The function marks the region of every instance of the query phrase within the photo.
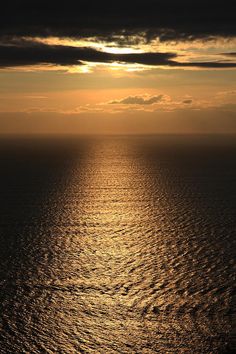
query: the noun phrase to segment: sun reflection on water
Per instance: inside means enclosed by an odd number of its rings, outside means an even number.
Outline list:
[[[231,269],[224,259],[231,235],[229,229],[216,227],[218,219],[212,223],[211,213],[202,212],[207,205],[196,204],[204,193],[198,194],[195,176],[192,180],[188,164],[182,165],[182,156],[173,160],[173,150],[160,147],[148,154],[140,141],[124,138],[105,138],[87,142],[84,150],[80,154],[76,149],[72,151],[73,158],[67,164],[66,155],[61,158],[63,173],[59,174],[60,167],[45,170],[44,180],[52,179],[42,186],[48,189],[42,200],[42,215],[35,225],[22,226],[22,233],[31,239],[21,261],[28,271],[18,270],[18,290],[16,286],[13,307],[23,309],[16,312],[22,325],[16,332],[27,352],[104,353],[208,353],[214,348],[218,351],[228,330],[227,315],[231,295],[227,288]],[[233,218],[228,210],[228,218],[227,228]],[[48,159],[50,168],[53,163]],[[36,335],[37,341],[32,340]]]

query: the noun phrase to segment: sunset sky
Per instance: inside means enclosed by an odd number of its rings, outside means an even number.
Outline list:
[[[229,133],[236,132],[236,43],[235,6],[231,0],[223,3],[200,1],[139,1],[133,2],[124,0],[116,2],[100,1],[92,2],[88,1],[81,7],[80,2],[66,2],[60,5],[42,1],[16,1],[14,6],[11,1],[1,5],[0,23],[0,133],[79,133],[113,133]]]

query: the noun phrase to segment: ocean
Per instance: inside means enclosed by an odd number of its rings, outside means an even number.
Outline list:
[[[236,140],[234,136],[204,136],[43,137],[1,137],[0,145],[0,354],[37,353],[92,353],[96,354],[135,353],[198,353],[213,354],[232,353],[236,351],[235,314],[236,219]]]

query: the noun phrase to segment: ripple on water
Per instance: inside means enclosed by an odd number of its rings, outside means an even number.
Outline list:
[[[227,353],[235,349],[233,292],[235,281],[235,225],[236,191],[234,181],[236,177],[236,145],[213,141],[207,145],[199,138],[184,144],[179,141],[154,141],[139,139],[116,138],[94,141],[84,141],[18,142],[13,146],[1,141],[0,150],[2,169],[0,176],[0,191],[4,202],[0,207],[0,274],[1,290],[0,353],[174,353]]]

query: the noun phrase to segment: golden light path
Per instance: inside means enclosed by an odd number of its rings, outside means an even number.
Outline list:
[[[178,352],[179,348],[185,353],[193,352],[193,348],[206,348],[210,329],[208,325],[207,313],[211,294],[201,295],[202,280],[191,248],[198,248],[195,238],[183,234],[181,227],[182,211],[187,219],[191,220],[191,208],[178,199],[174,200],[166,189],[163,171],[157,160],[155,174],[132,143],[128,144],[117,139],[106,139],[92,143],[85,156],[76,162],[68,179],[68,186],[59,204],[58,219],[55,214],[55,225],[52,231],[54,238],[50,241],[55,243],[60,261],[50,265],[54,270],[50,311],[44,313],[44,322],[50,321],[48,347],[51,351],[62,349],[67,353],[143,353],[165,352],[166,348],[172,353]],[[200,290],[190,297],[191,282]]]
[[[155,259],[151,255],[150,250],[153,246],[152,226],[153,220],[149,207],[150,193],[146,188],[145,176],[129,145],[121,144],[119,140],[99,141],[91,146],[90,152],[84,161],[74,168],[66,195],[65,214],[62,218],[68,221],[66,228],[61,230],[62,234],[68,233],[63,247],[72,257],[71,261],[66,253],[61,271],[66,275],[61,274],[62,284],[56,285],[73,289],[74,294],[62,296],[62,306],[66,311],[60,329],[62,333],[59,339],[64,336],[69,328],[74,328],[74,338],[78,341],[80,349],[88,353],[105,353],[130,352],[130,348],[142,348],[148,352],[149,340],[155,329],[155,324],[148,321],[144,314],[153,308],[152,300],[156,297],[150,293],[154,290],[149,284],[162,284],[164,279],[160,278],[156,281]],[[73,342],[68,337],[67,344],[67,352],[74,352]],[[165,251],[162,245],[162,254],[164,256]],[[163,303],[163,298],[157,302]]]

